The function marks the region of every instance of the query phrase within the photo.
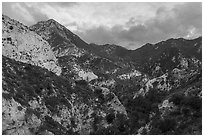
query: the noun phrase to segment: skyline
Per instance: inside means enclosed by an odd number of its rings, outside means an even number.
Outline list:
[[[131,49],[135,49],[147,43],[154,43],[171,38],[176,38],[181,37],[189,39],[196,38],[202,35],[202,2],[190,3],[159,3],[153,2],[143,3],[139,2],[131,3],[118,3],[114,2],[108,3],[85,3],[81,2],[75,3],[67,2],[65,3],[61,2],[57,3],[51,2],[30,3],[14,2],[2,2],[2,13],[14,19],[19,21],[28,26],[36,24],[39,21],[45,21],[49,19],[53,19],[60,23],[87,42],[89,43],[104,44],[115,44]]]

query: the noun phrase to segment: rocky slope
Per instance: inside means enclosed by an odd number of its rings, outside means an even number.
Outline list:
[[[190,68],[186,69],[181,69],[183,70],[176,69],[161,76],[152,78],[141,76],[134,77],[130,79],[124,79],[116,80],[116,84],[113,92],[118,96],[122,103],[125,107],[130,121],[128,126],[131,127],[131,131],[128,132],[131,134],[171,134],[175,135],[180,134],[201,134],[202,128],[202,72],[201,68],[194,69]]]
[[[38,34],[44,39],[51,45],[52,49],[57,57],[59,57],[67,55],[79,56],[79,57],[84,54],[85,51],[81,48],[84,47],[85,47],[89,44],[86,43],[77,36],[56,21],[52,19],[51,19],[47,21],[42,21],[28,28],[33,31],[34,31]]]
[[[2,15],[2,54],[7,57],[12,58],[18,61],[24,62],[43,67],[59,75],[60,75],[61,71],[61,69],[58,65],[57,60],[53,53],[50,46],[47,41],[43,40],[38,34],[29,30],[28,27],[19,22],[12,19],[4,15]]]
[[[200,37],[192,40],[187,40],[182,38],[174,39],[170,39],[154,44],[152,44],[148,43],[141,47],[141,48],[134,50],[128,50],[119,46],[106,44],[107,45],[101,45],[91,44],[89,45],[94,53],[98,54],[98,55],[106,57],[113,61],[123,60],[135,67],[135,69],[147,74],[151,76],[159,76],[166,73],[166,72],[171,71],[175,68],[179,68],[188,67],[188,65],[201,65],[202,57],[202,38]]]
[[[160,75],[172,70],[177,67],[177,68],[181,68],[188,67],[191,65],[201,65],[202,57],[201,47],[202,45],[202,39],[200,36],[199,38],[192,40],[187,40],[182,38],[176,39],[171,39],[157,43],[158,44],[147,44],[136,50],[131,53],[129,57],[131,58],[135,65],[138,65],[140,70],[143,72],[153,76]]]
[[[119,46],[108,44],[104,45],[88,44],[56,21],[52,20],[40,22],[28,28],[18,22],[3,16],[3,37],[2,78],[3,94],[2,108],[3,134],[103,134],[107,135],[122,134],[189,134],[201,134],[202,126],[202,37],[193,40],[177,39],[171,39],[154,44],[147,44],[136,50],[128,50]],[[55,68],[38,63],[42,61],[46,64],[52,60],[56,67],[58,64],[61,68],[59,77]],[[45,48],[49,50],[40,50]],[[29,53],[29,55],[23,53]]]
[[[93,86],[84,81],[78,81],[73,85],[66,79],[58,76],[45,69],[35,66],[29,64],[21,63],[3,56],[3,64],[2,83],[3,87],[2,114],[3,134],[74,134],[90,134],[95,133],[103,129],[119,126],[123,126],[122,124],[116,125],[113,123],[118,122],[118,117],[124,117],[124,120],[127,119],[127,113],[124,107],[120,102],[115,94],[108,90],[110,89]]]
[[[63,68],[62,74],[66,77],[73,76],[77,78],[78,79],[82,79],[90,81],[96,79],[100,78],[104,78],[104,75],[109,75],[121,68],[128,68],[128,66],[120,61],[118,60],[112,60],[112,58],[108,58],[108,56],[103,56],[92,50],[93,48],[88,44],[82,40],[76,35],[74,34],[65,27],[57,22],[57,21],[50,19],[52,20],[38,22],[38,23],[28,28],[33,31],[34,31],[44,38],[43,39],[47,40],[59,61],[60,66]],[[108,47],[107,50],[109,49]]]

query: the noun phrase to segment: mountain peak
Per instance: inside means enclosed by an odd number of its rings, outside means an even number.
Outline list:
[[[60,24],[60,23],[53,19],[48,19],[50,20],[44,21],[38,22],[38,23],[32,26],[30,26],[30,30],[34,31],[41,36],[46,40],[47,40],[49,44],[53,47],[60,47],[63,46],[61,45],[70,47],[69,46],[74,44],[75,45],[78,47],[84,48],[87,47],[88,44],[85,42],[79,37],[73,33],[68,29],[64,26]]]
[[[40,36],[33,32],[28,29],[28,27],[21,23],[4,15],[2,15],[2,55],[12,59],[26,63],[39,66],[47,69],[59,75],[61,73],[61,69],[57,64],[57,60],[50,46],[47,41],[43,40]]]
[[[64,26],[60,24],[60,23],[53,19],[50,19],[44,22],[47,23],[53,24],[57,27],[59,27],[59,26],[64,28]]]
[[[29,28],[19,22],[13,20],[6,16],[2,16],[2,113],[2,123],[3,125],[2,134],[37,134],[35,135],[52,134],[62,135],[69,134],[95,135],[116,134],[142,134],[202,134],[202,46],[202,41],[197,40],[172,39],[153,44],[148,43],[142,47],[133,51],[124,48],[113,44],[108,44],[99,46],[92,44],[89,45],[59,23],[52,19],[40,22]],[[60,75],[55,76],[52,72]],[[170,122],[170,126],[166,124]]]
[[[60,30],[67,29],[65,27],[55,20],[54,19],[50,19],[46,21],[41,21],[34,25],[30,27],[33,31],[33,28],[35,31],[35,29],[40,27],[47,28],[56,29]]]
[[[50,22],[54,23],[57,22],[57,21],[53,19],[50,19],[44,22]]]

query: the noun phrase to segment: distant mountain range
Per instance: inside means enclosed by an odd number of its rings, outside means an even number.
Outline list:
[[[75,45],[77,48],[86,50],[87,51],[98,56],[109,60],[122,66],[127,64],[131,64],[137,69],[145,73],[152,75],[152,71],[157,67],[161,67],[161,71],[165,72],[170,71],[174,68],[179,66],[181,58],[192,58],[201,61],[202,59],[201,46],[202,38],[200,37],[196,39],[192,40],[188,40],[181,38],[175,39],[171,39],[154,44],[146,44],[140,48],[135,50],[128,50],[120,46],[116,45],[110,45],[108,44],[104,45],[88,44],[64,27],[57,22],[53,20],[49,20],[44,22],[40,22],[30,27],[30,30],[33,30],[49,42],[49,43],[55,52],[56,49],[59,53],[59,49],[62,50],[65,48],[71,49],[67,45]]]
[[[3,134],[112,134],[183,134],[202,134],[202,128],[202,37],[190,40],[182,39],[184,38],[170,39],[154,44],[147,44],[135,50],[129,50],[120,46],[107,44],[103,45],[89,44],[84,41],[65,27],[53,19],[46,21],[41,21],[32,26],[28,27],[19,22],[2,14],[2,88],[3,92],[2,111]]]

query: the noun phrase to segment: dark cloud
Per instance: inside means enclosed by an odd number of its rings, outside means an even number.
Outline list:
[[[97,28],[92,28],[83,32],[75,32],[78,34],[88,42],[93,42],[99,44],[111,43],[118,44],[126,44],[122,46],[135,49],[139,47],[143,44],[150,42],[151,43],[155,43],[159,41],[174,37],[184,37],[188,35],[191,28],[194,28],[196,34],[191,37],[196,37],[202,34],[202,10],[201,3],[183,3],[185,4],[176,5],[173,9],[169,10],[164,7],[159,7],[157,11],[155,17],[148,20],[142,24],[137,24],[136,25],[137,21],[133,16],[127,21],[126,26],[130,26],[129,29],[126,29],[122,26],[115,26],[110,29],[106,28],[105,26],[101,26]]]

